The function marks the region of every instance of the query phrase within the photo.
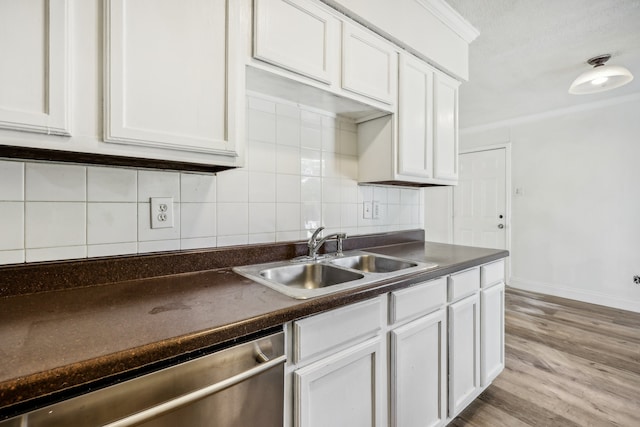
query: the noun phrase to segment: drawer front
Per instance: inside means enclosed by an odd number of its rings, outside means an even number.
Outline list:
[[[499,261],[488,264],[481,266],[481,287],[484,288],[503,282],[504,282],[505,262],[504,260],[499,260]]]
[[[448,299],[450,303],[471,294],[479,290],[480,284],[480,268],[475,268],[454,274],[448,277]]]
[[[374,299],[351,305],[294,322],[293,327],[294,351],[294,358],[296,363],[307,360],[327,352],[335,352],[375,336],[381,331],[386,307],[383,299],[379,297]]]
[[[404,289],[392,292],[390,296],[389,322],[392,324],[412,319],[429,313],[436,310],[446,303],[447,299],[447,293],[446,289],[447,280],[445,276],[428,282],[423,283]]]

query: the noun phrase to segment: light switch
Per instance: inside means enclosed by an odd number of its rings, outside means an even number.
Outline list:
[[[366,219],[371,219],[372,217],[372,202],[365,202],[367,201],[363,202],[363,218]]]
[[[380,217],[380,202],[378,201],[373,201],[372,204],[372,218],[375,219],[379,219]]]
[[[173,197],[163,197],[161,198],[150,198],[151,206],[151,229],[162,228],[174,228],[174,222]]]

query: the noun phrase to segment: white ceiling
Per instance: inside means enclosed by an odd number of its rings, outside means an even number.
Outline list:
[[[640,92],[640,0],[445,0],[480,32],[480,36],[470,45],[470,80],[460,88],[460,127],[465,128],[587,103]],[[608,65],[624,65],[634,74],[634,80],[626,86],[602,93],[587,95],[568,95],[568,89],[572,81],[581,73],[590,69],[586,59],[605,53],[613,54]]]

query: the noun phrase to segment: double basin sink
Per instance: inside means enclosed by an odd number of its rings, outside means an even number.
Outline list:
[[[237,267],[234,271],[257,282],[267,286],[286,295],[299,299],[305,299],[366,285],[379,281],[434,268],[437,264],[408,260],[360,251],[353,251],[336,256],[326,256],[313,261],[305,257],[288,261]]]

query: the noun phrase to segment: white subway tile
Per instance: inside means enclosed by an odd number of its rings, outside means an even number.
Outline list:
[[[358,223],[358,205],[354,203],[350,203],[348,204],[344,203],[340,205],[341,211],[340,221],[341,227],[344,230],[351,227],[357,227]]]
[[[304,176],[300,178],[301,182],[300,197],[301,202],[322,202],[322,182],[321,178],[317,177],[310,177]]]
[[[87,167],[87,200],[90,202],[137,202],[137,171],[131,169],[100,167]]]
[[[259,233],[257,234],[250,234],[248,237],[248,243],[251,244],[272,243],[276,242],[276,234],[274,233]]]
[[[338,153],[338,131],[333,128],[328,128],[324,127],[322,130],[322,151],[334,153]]]
[[[16,161],[0,161],[0,201],[24,201],[24,163]]]
[[[324,127],[331,128],[335,128],[338,126],[337,123],[337,119],[334,117],[323,115],[322,118],[322,126]]]
[[[201,238],[197,238],[181,239],[180,243],[182,250],[194,249],[207,248],[213,248],[217,246],[217,237],[203,237]]]
[[[25,227],[26,231],[25,248],[48,248],[62,246],[86,245],[86,212],[85,203],[81,202],[26,202]],[[31,256],[27,251],[27,262]]]
[[[278,116],[282,116],[289,117],[295,119],[299,122],[300,120],[300,108],[294,105],[280,103],[276,105],[276,112]]]
[[[163,197],[173,197],[175,203],[180,202],[180,174],[175,172],[140,170],[138,173],[138,202],[150,203],[150,198]]]
[[[301,130],[300,125],[300,121],[290,117],[278,115],[276,121],[276,141],[278,145],[300,146]]]
[[[276,104],[272,101],[267,100],[259,97],[248,96],[248,105],[249,109],[261,111],[269,113],[275,114],[276,110]]]
[[[322,131],[319,129],[310,127],[306,127],[302,126],[300,133],[300,143],[301,147],[306,148],[317,150],[321,150],[322,146]]]
[[[322,152],[322,177],[340,177],[339,162],[339,158],[337,154],[330,152]]]
[[[341,197],[341,180],[338,178],[323,178],[322,185],[322,203],[340,203]]]
[[[24,248],[19,250],[14,250],[0,251],[0,265],[17,264],[25,262],[25,252]]]
[[[300,193],[301,179],[299,175],[290,175],[278,174],[276,177],[276,201],[279,203],[300,203],[301,197]]]
[[[296,241],[300,240],[300,232],[298,231],[281,231],[276,233],[276,242],[283,242]]]
[[[257,110],[250,109],[248,115],[248,135],[249,139],[259,141],[274,143],[276,142],[276,115]]]
[[[337,204],[332,204],[322,203],[322,224],[325,228],[330,229],[339,229],[341,225],[341,205]]]
[[[387,189],[387,203],[392,204],[400,204],[400,188],[391,187]]]
[[[341,154],[352,156],[358,156],[357,133],[350,131],[342,130],[342,128],[339,132],[339,149]]]
[[[249,203],[249,234],[266,233],[275,233],[276,229],[276,203]]]
[[[170,228],[161,228],[151,229],[150,203],[138,203],[138,241],[141,242],[152,241],[179,240],[180,236],[180,227],[181,221],[180,208],[180,204],[174,202],[174,227]]]
[[[373,189],[373,200],[377,201],[380,203],[386,204],[388,200],[388,191],[387,187],[378,186],[374,186]]]
[[[358,158],[354,156],[339,155],[339,160],[340,176],[346,179],[349,179],[357,181],[358,179]]]
[[[402,188],[401,191],[401,204],[418,205],[419,203],[419,194],[418,190],[412,189],[408,189]]]
[[[257,141],[249,141],[249,147],[247,156],[248,158],[248,169],[251,171],[257,171],[275,173],[276,171],[276,144]]]
[[[366,201],[368,202],[373,200],[373,187],[371,186],[363,185],[359,185],[358,190],[358,201],[361,205],[361,203]]]
[[[127,243],[113,243],[109,244],[87,245],[87,254],[88,258],[99,257],[121,255],[125,255],[136,254],[138,251],[138,246],[137,242],[131,242]]]
[[[388,224],[395,225],[400,224],[400,205],[398,204],[388,204],[387,207],[387,217],[386,221]]]
[[[402,204],[403,205],[399,205],[399,224],[405,226],[411,224],[412,220],[412,212],[414,207],[410,205],[406,205]]]
[[[91,245],[100,244],[135,242],[137,241],[137,203],[87,203],[87,244]]]
[[[142,241],[138,243],[138,253],[164,252],[165,251],[175,251],[180,250],[180,242],[179,238],[174,240]]]
[[[250,203],[259,202],[274,202],[276,199],[276,173],[258,172],[249,171],[249,196],[248,198]]]
[[[249,244],[248,243],[249,238],[247,234],[241,234],[243,235],[220,236],[217,239],[217,243],[218,247],[236,246]]]
[[[301,167],[300,151],[299,147],[282,146],[278,145],[276,148],[276,170],[278,174],[294,174],[299,175]]]
[[[85,166],[55,164],[51,163],[26,163],[25,196],[27,201],[57,201],[84,202],[86,199],[86,170]]]
[[[217,202],[225,203],[236,202],[248,202],[249,186],[249,182],[248,171],[244,169],[236,169],[222,172],[217,175]]]
[[[32,262],[51,261],[57,260],[78,259],[87,257],[87,247],[83,245],[81,246],[51,247],[49,248],[35,248],[26,250],[26,263]]]
[[[307,203],[302,203],[301,208],[301,224],[303,230],[314,230],[322,225],[322,204],[319,202],[309,202]]]
[[[181,173],[181,196],[180,198],[181,202],[206,203],[212,203],[216,202],[216,176],[212,175],[195,174],[187,173]]]
[[[345,179],[340,180],[341,193],[341,197],[340,201],[344,204],[347,203],[351,203],[356,204],[358,201],[358,186],[357,181],[353,180]]]
[[[320,129],[322,125],[322,115],[318,113],[302,109],[300,112],[300,117],[302,124],[302,126],[307,127],[311,127],[315,128]]]
[[[248,235],[248,203],[217,203],[217,225],[218,245],[221,245],[221,236]]]
[[[277,220],[276,227],[277,232],[286,231],[300,231],[300,212],[301,208],[299,203],[278,203],[276,209],[276,216]]]
[[[2,219],[0,222],[0,250],[4,251],[9,250],[24,249],[24,210],[25,212],[24,202],[0,202],[0,218]]]
[[[302,149],[300,154],[301,158],[301,175],[308,176],[321,176],[322,168],[322,153],[318,150]]]
[[[181,225],[180,227],[181,239],[186,239],[206,237],[212,237],[216,235],[216,203],[182,203],[180,208],[181,212]]]
[[[357,132],[357,127],[356,123],[352,120],[347,118],[341,117],[338,121],[338,127],[342,130],[353,132]]]

